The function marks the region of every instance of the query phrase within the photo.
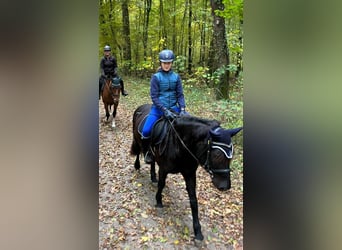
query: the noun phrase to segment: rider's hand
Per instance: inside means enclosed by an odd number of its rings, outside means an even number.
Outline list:
[[[168,109],[164,109],[164,114],[165,118],[169,119],[170,120],[174,119],[175,117],[176,119],[176,114],[175,114]]]
[[[185,108],[182,108],[180,113],[178,114],[181,116],[185,116],[189,114],[185,111]]]

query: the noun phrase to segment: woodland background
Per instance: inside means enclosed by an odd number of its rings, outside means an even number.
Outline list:
[[[165,1],[159,0],[146,0],[142,1],[132,0],[100,0],[99,5],[99,59],[102,55],[104,45],[109,44],[112,48],[112,54],[116,56],[122,74],[131,76],[144,77],[150,77],[159,65],[158,55],[161,50],[167,48],[173,50],[176,56],[176,60],[173,67],[181,75],[185,85],[195,83],[213,88],[217,99],[230,99],[231,85],[238,85],[236,90],[242,94],[243,50],[243,0],[201,0],[197,1],[189,0],[182,1],[178,0]]]

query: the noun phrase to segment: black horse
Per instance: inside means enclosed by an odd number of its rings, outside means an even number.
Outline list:
[[[155,160],[159,166],[159,172],[158,189],[156,196],[157,207],[163,207],[162,200],[162,191],[165,185],[166,178],[169,173],[181,173],[185,181],[191,207],[193,220],[193,226],[196,240],[203,240],[198,214],[198,205],[196,193],[196,172],[198,165],[202,165],[210,175],[214,186],[220,190],[228,190],[231,186],[229,166],[233,155],[233,147],[231,138],[243,128],[229,129],[225,129],[221,127],[219,121],[204,119],[192,116],[180,116],[172,121],[165,120],[163,119],[156,123],[155,127],[159,125],[162,126],[167,133],[163,138],[159,136],[157,144],[153,136],[153,132],[151,144]],[[140,168],[139,154],[147,150],[142,148],[141,136],[139,132],[139,126],[144,118],[148,115],[151,105],[145,104],[136,109],[133,116],[133,140],[131,148],[131,154],[136,156],[135,165],[136,170]],[[151,178],[155,177],[155,163],[151,163]],[[162,122],[166,125],[160,125]]]

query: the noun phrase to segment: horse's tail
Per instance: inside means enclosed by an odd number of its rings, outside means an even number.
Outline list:
[[[133,140],[131,145],[130,154],[133,155],[139,155],[140,153],[140,147],[135,137],[138,132],[137,133],[137,128],[138,110],[141,108],[139,107],[140,108],[136,109],[133,115],[133,117],[132,124],[133,124],[132,128],[133,136]]]
[[[151,104],[144,104],[140,106],[134,111],[132,122],[133,122],[133,139],[130,152],[131,155],[139,155],[142,151],[141,147],[139,143],[141,142],[141,136],[138,131],[138,127],[141,121],[149,112],[151,108]]]
[[[140,153],[140,147],[139,145],[133,137],[132,146],[131,144],[130,154],[133,155],[139,155]]]

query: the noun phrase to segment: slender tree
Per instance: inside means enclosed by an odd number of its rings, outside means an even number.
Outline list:
[[[204,63],[206,60],[206,39],[207,31],[206,33],[207,21],[207,14],[206,9],[208,4],[208,0],[204,0],[203,3],[201,10],[201,15],[202,19],[200,22],[200,50],[199,61],[199,65],[203,66],[206,64]]]
[[[188,73],[191,74],[192,68],[192,31],[191,33],[192,27],[191,29],[192,23],[192,0],[189,0],[188,5],[189,3],[189,7],[188,24]]]
[[[176,0],[173,0],[173,7],[172,12],[173,10],[172,22],[173,26],[172,24],[172,31],[173,29],[172,36],[172,50],[175,51],[176,49],[176,40],[177,42],[176,37],[177,33],[176,16]]]
[[[129,71],[131,59],[131,50],[130,31],[130,24],[129,17],[128,4],[128,0],[123,0],[122,3],[122,12],[123,32],[123,37],[125,42],[123,44],[123,58],[125,62],[123,66],[123,69],[125,73],[126,73],[128,69]]]
[[[147,53],[148,35],[149,22],[151,9],[152,4],[152,0],[144,0],[144,17],[143,34],[143,40],[144,58],[145,62],[147,57]]]
[[[167,39],[166,25],[169,23],[164,20],[165,17],[164,12],[164,7],[163,0],[160,0],[159,3],[159,15],[160,21],[159,19],[160,24],[159,41],[162,40],[166,41]],[[167,48],[164,46],[166,46],[164,42],[159,44],[159,50]]]
[[[186,25],[186,15],[188,7],[188,0],[186,0],[185,7],[185,8],[182,19],[181,24],[181,31],[179,43],[179,50],[178,48],[179,53],[183,54],[184,56],[186,53],[186,52],[184,48],[185,47],[184,44],[185,37],[184,39],[185,34],[185,30],[184,28]]]

